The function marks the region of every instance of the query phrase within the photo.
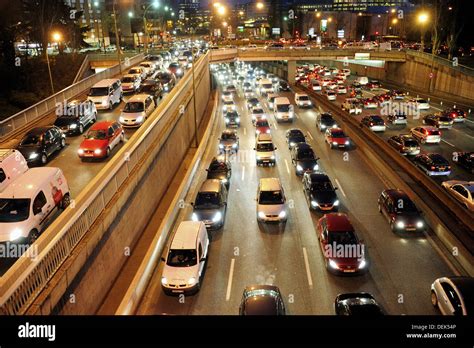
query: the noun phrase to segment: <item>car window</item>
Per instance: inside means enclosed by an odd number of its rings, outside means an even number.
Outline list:
[[[2,183],[6,180],[6,176],[4,170],[0,168],[0,183]]]
[[[108,130],[108,136],[113,136],[114,132],[114,128],[113,127],[109,127]]]
[[[203,251],[201,241],[198,246],[198,253],[199,251],[198,257],[201,258],[203,257]]]
[[[46,205],[47,201],[43,191],[41,191],[35,198],[33,202],[33,214],[36,215],[41,212],[43,207]]]
[[[463,186],[459,185],[455,185],[454,187],[453,185],[453,190],[457,192],[463,196],[463,197],[468,198],[469,196],[467,191]]]
[[[450,284],[442,282],[441,285],[450,302],[453,307],[454,311],[454,315],[462,315],[462,307],[461,302],[457,294],[454,289]]]

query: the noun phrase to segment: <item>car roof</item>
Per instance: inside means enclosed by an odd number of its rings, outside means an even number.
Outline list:
[[[196,249],[196,242],[201,226],[204,223],[200,221],[182,221],[179,226],[174,236],[171,244],[170,249],[176,250],[183,249]]]
[[[258,134],[257,138],[257,142],[272,142],[272,136],[271,134],[261,133],[262,134]]]
[[[343,231],[353,231],[354,229],[347,215],[343,213],[330,213],[325,215],[328,231],[334,232]]]
[[[264,191],[276,191],[281,190],[281,186],[280,181],[278,178],[261,178],[259,184],[260,189]]]
[[[108,129],[111,125],[115,123],[115,121],[101,121],[93,124],[90,128],[90,130],[103,130]]]
[[[217,179],[206,179],[202,184],[199,190],[199,192],[219,192],[221,188],[221,181]]]
[[[0,198],[34,198],[38,191],[42,189],[40,185],[45,178],[50,177],[56,175],[60,170],[59,168],[51,167],[40,167],[36,168],[31,168],[14,181],[9,184],[0,194]]]
[[[122,79],[125,78],[136,78],[136,75],[134,74],[126,74],[124,75],[123,75]]]
[[[38,127],[34,128],[27,133],[25,134],[28,135],[38,135],[43,134],[48,130],[52,128],[56,128],[53,126],[45,126],[41,127]]]
[[[407,194],[403,191],[399,189],[388,189],[384,191],[387,195],[388,196],[395,200],[402,199],[406,200],[410,200],[410,199]]]
[[[313,149],[312,148],[309,144],[305,143],[297,143],[295,146],[296,151],[309,149]]]
[[[317,182],[326,181],[324,182],[330,181],[330,180],[327,174],[320,172],[314,172],[309,174],[308,174],[311,180],[311,182]]]
[[[146,98],[147,99],[151,97],[147,94],[135,94],[137,95],[133,95],[127,102],[127,103],[134,102],[145,102]]]
[[[108,87],[113,84],[120,80],[117,79],[104,79],[92,86],[94,87],[91,88],[95,88]]]

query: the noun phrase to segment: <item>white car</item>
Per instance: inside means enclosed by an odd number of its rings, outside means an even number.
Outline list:
[[[29,169],[27,162],[23,156],[20,151],[13,149],[0,149],[0,192],[4,190],[9,184],[19,177]]]
[[[417,110],[428,110],[430,109],[430,105],[428,101],[424,99],[420,98],[412,98],[414,99],[410,99],[410,103],[414,103],[416,111]]]
[[[362,107],[360,102],[355,99],[346,99],[346,100],[341,106],[342,109],[347,111],[350,114],[356,114],[354,115],[362,114]]]
[[[450,180],[451,181],[446,181],[442,183],[443,188],[444,188],[457,200],[470,211],[474,211],[474,181],[466,182],[468,181]]]
[[[260,178],[257,196],[257,221],[262,222],[287,222],[287,214],[286,200],[283,188],[278,178]]]
[[[119,119],[119,123],[124,127],[138,127],[144,123],[147,118],[151,115],[155,108],[155,103],[152,96],[147,94],[138,94],[129,99],[121,113]]]
[[[127,74],[122,77],[121,81],[123,93],[133,93],[137,91],[140,87],[141,82],[141,78],[137,75],[133,74]]]
[[[233,100],[231,101],[224,101],[223,104],[223,114],[227,114],[225,113],[235,111],[237,110],[236,105]]]
[[[312,90],[315,91],[321,91],[322,89],[322,87],[320,83],[318,82],[312,82]]]
[[[421,126],[410,129],[410,132],[414,138],[415,138],[423,144],[427,143],[431,144],[440,143],[441,141],[441,133],[437,128],[430,126]]]
[[[444,277],[436,279],[431,286],[431,301],[433,306],[437,307],[443,315],[472,315],[473,303],[474,299],[472,295],[474,287],[474,278],[465,276],[461,277],[454,276],[452,277]]]
[[[252,121],[252,124],[255,124],[256,120],[260,118],[262,119],[266,119],[266,115],[264,110],[260,107],[253,107],[250,113]]]
[[[295,96],[295,103],[297,106],[301,108],[306,107],[312,107],[312,103],[308,95],[304,93],[296,93]]]
[[[222,101],[224,102],[228,101],[226,102],[233,102],[233,96],[232,92],[228,91],[224,91],[223,93],[222,91]]]
[[[327,99],[327,100],[332,101],[336,101],[337,95],[337,93],[335,91],[329,90],[325,92]]]
[[[129,70],[127,74],[137,75],[140,76],[141,80],[145,80],[147,76],[147,72],[146,72],[145,68],[138,66],[130,69]]]
[[[342,85],[337,88],[337,93],[340,94],[347,94],[347,88],[346,86],[342,86]]]

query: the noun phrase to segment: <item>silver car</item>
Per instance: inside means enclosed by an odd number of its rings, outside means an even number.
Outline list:
[[[202,184],[193,204],[193,208],[192,221],[203,221],[207,229],[220,229],[224,224],[227,207],[227,194],[228,192],[224,183],[218,179],[207,179]]]
[[[286,204],[286,200],[283,188],[278,178],[262,178],[260,180],[256,199],[257,203],[257,221],[262,222],[274,222],[278,223],[287,221],[287,217],[288,213]]]
[[[433,306],[437,307],[443,315],[472,315],[474,312],[472,312],[474,303],[474,277],[443,277],[435,280],[431,286],[431,301]]]

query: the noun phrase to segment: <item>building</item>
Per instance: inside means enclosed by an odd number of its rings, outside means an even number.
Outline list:
[[[102,47],[110,45],[110,40],[107,26],[106,24],[107,20],[104,20],[104,14],[106,0],[65,0],[66,4],[77,11],[82,12],[82,16],[78,20],[81,27],[86,27],[90,28],[86,35],[85,41],[92,46],[102,46]]]

